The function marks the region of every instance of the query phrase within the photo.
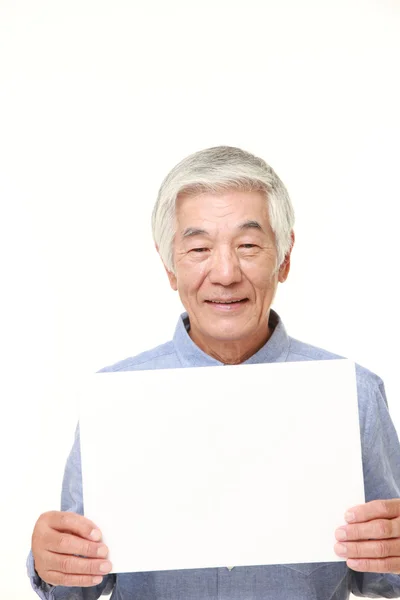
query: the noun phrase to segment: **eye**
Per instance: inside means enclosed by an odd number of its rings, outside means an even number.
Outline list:
[[[209,249],[207,248],[194,248],[190,250],[192,251],[191,252],[201,253],[206,251]]]
[[[248,244],[243,244],[240,246],[246,249],[250,249],[256,247],[256,245],[255,244],[247,243]]]

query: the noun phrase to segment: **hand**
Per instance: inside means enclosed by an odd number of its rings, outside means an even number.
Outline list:
[[[346,558],[348,567],[356,571],[367,572],[400,574],[400,499],[392,499],[388,500],[375,500],[352,508],[344,516],[348,524],[337,529],[335,533],[336,539],[341,543],[335,545],[335,551],[337,555]]]
[[[101,533],[91,521],[81,515],[70,512],[51,511],[41,515],[35,525],[32,537],[32,550],[36,571],[43,581],[53,585],[88,587],[100,584],[105,574],[111,571],[111,562],[102,560],[108,556],[108,548],[101,541]],[[84,556],[82,558],[74,555]]]

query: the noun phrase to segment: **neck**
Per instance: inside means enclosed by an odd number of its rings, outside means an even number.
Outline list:
[[[260,331],[249,339],[230,341],[221,341],[205,337],[190,328],[189,335],[194,343],[204,352],[224,364],[231,365],[240,364],[244,362],[256,353],[261,348],[262,348],[272,335],[273,331],[267,324],[266,328],[260,328]]]

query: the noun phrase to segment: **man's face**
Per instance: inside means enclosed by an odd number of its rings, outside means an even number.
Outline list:
[[[278,272],[275,238],[269,222],[268,207],[264,195],[260,192],[229,191],[221,195],[205,194],[179,197],[176,204],[176,233],[174,241],[174,256],[175,274],[168,272],[171,287],[178,291],[182,302],[190,318],[191,336],[200,346],[209,344],[214,340],[220,342],[251,341],[253,336],[259,337],[260,328],[268,331],[269,310],[275,294],[278,282],[286,279],[290,267],[289,256]]]

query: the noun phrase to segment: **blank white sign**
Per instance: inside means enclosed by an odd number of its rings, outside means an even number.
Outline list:
[[[341,560],[333,551],[335,529],[344,523],[344,512],[351,506],[365,502],[355,370],[354,363],[347,360],[320,361],[107,373],[96,374],[83,384],[80,420],[84,502],[85,515],[97,524],[109,549],[114,572],[127,572],[309,562],[333,562]]]

